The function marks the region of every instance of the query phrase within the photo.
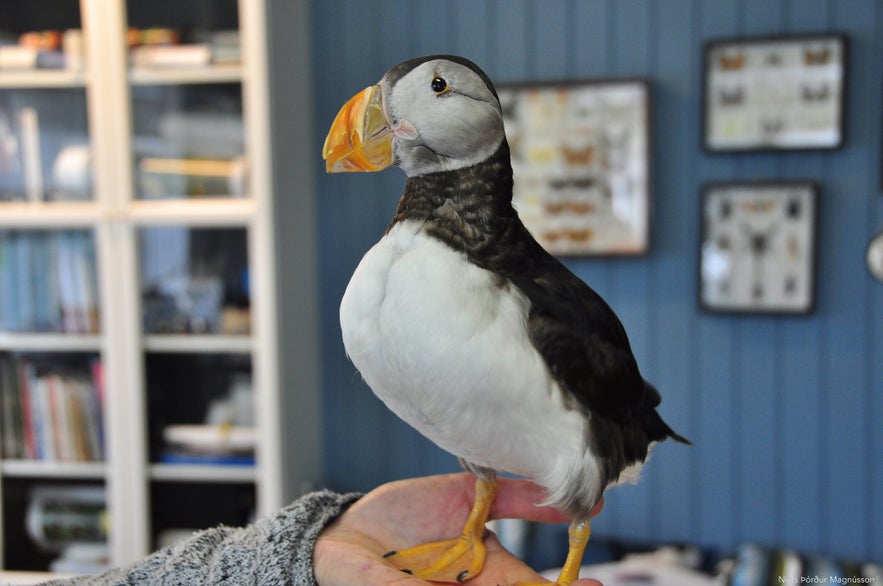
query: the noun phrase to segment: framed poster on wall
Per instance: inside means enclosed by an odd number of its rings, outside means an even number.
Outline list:
[[[767,150],[796,150],[835,149],[843,145],[847,39],[843,34],[712,41],[705,46],[703,141],[706,150],[716,152]]]
[[[645,80],[599,80],[545,84],[501,85],[498,89],[507,137],[511,149],[515,182],[513,202],[522,220],[537,240],[550,252],[557,255],[639,255],[649,249],[650,189],[649,86]]]
[[[701,201],[701,218],[699,256],[699,305],[705,310],[713,312],[744,313],[778,313],[803,314],[813,311],[815,299],[816,230],[818,209],[818,188],[813,182],[713,183],[704,186]]]

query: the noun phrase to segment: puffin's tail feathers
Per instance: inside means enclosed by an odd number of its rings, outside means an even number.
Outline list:
[[[674,431],[658,414],[654,412],[656,421],[654,426],[656,439],[661,440],[670,438],[680,443],[693,446],[692,442]],[[649,397],[652,397],[651,402],[657,408],[661,401],[661,396],[657,389],[652,384],[645,380],[644,383],[645,391]]]
[[[668,431],[669,431],[668,437],[680,443],[692,446],[692,442],[679,434],[675,432],[669,427]]]

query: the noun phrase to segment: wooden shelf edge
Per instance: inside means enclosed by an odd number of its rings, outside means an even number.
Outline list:
[[[224,482],[235,483],[255,483],[257,477],[256,468],[251,466],[196,465],[156,464],[151,464],[149,470],[150,479],[154,481],[208,483]]]
[[[247,335],[238,336],[228,335],[145,335],[143,342],[144,351],[159,353],[237,353],[246,354],[252,352],[254,344],[252,338]]]
[[[54,479],[97,479],[104,480],[107,474],[107,464],[103,462],[70,462],[27,460],[2,460],[0,464],[0,471],[3,477],[20,477]]]
[[[88,82],[88,75],[85,71],[69,69],[6,69],[0,71],[0,88],[7,89],[33,89],[56,88],[84,88]]]
[[[232,64],[228,65],[186,66],[176,67],[158,67],[154,68],[136,67],[130,69],[128,76],[129,82],[133,85],[197,84],[214,83],[241,83],[245,77],[243,68],[241,64]]]
[[[24,333],[0,332],[0,350],[55,352],[100,352],[102,348],[102,335],[90,334],[38,333]]]

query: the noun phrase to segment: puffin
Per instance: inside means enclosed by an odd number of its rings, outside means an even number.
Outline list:
[[[668,438],[690,443],[666,424],[657,412],[661,394],[641,375],[624,327],[604,299],[533,239],[512,205],[513,173],[500,103],[492,79],[469,59],[452,55],[430,55],[402,62],[344,104],[333,121],[322,149],[327,172],[376,172],[395,164],[408,178],[389,227],[358,264],[342,298],[339,313],[345,351],[369,387],[389,409],[437,445],[456,456],[465,469],[475,475],[475,501],[461,535],[435,543],[409,545],[386,556],[399,569],[429,581],[460,583],[479,575],[485,558],[484,533],[499,472],[532,479],[546,491],[546,503],[570,515],[569,550],[557,583],[564,586],[576,581],[590,532],[589,517],[608,487],[636,479],[652,445]]]

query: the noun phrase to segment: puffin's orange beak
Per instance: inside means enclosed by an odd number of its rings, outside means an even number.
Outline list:
[[[350,99],[339,111],[328,133],[323,148],[323,157],[326,161],[326,171],[330,173],[343,172],[370,172],[382,170],[390,166],[393,162],[392,141],[393,134],[383,109],[381,88],[378,84],[367,88]]]

